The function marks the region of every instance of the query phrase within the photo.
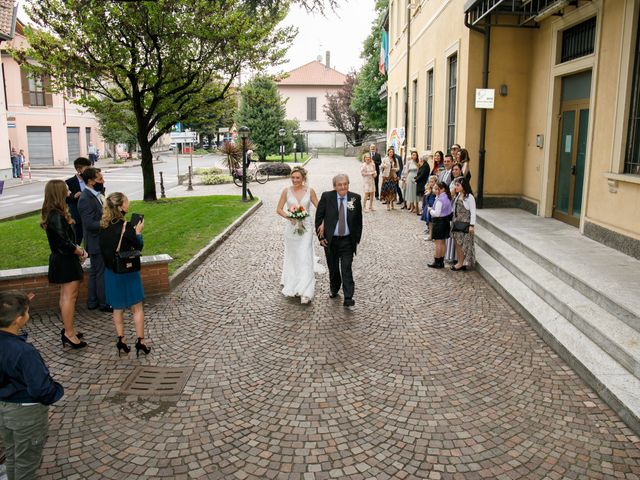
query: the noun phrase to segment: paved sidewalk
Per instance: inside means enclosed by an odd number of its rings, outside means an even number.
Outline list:
[[[66,397],[51,409],[51,429],[41,470],[42,479],[162,478],[251,479],[530,479],[640,478],[640,441],[476,272],[433,271],[425,266],[432,257],[432,244],[424,242],[418,217],[402,211],[386,212],[380,204],[376,213],[366,214],[363,242],[354,263],[357,307],[346,309],[328,296],[328,277],[319,278],[316,300],[309,306],[281,296],[278,285],[282,258],[282,220],[274,214],[278,195],[287,181],[279,180],[251,188],[266,204],[173,293],[146,305],[148,337],[153,350],[147,358],[118,357],[110,316],[82,310],[78,313],[79,326],[90,346],[86,351],[63,350],[59,342],[60,323],[55,313],[35,313],[29,328],[31,341],[40,348],[54,375],[66,387]],[[137,365],[190,366],[195,367],[179,400],[144,399],[119,393],[123,382]],[[359,164],[350,158],[322,157],[309,163],[311,184],[319,190],[330,189],[330,178],[339,171],[351,173],[356,192],[360,190]],[[233,184],[216,187],[198,187],[194,193],[240,193]],[[131,320],[126,321],[129,343],[133,345]],[[186,192],[178,186],[171,194]]]

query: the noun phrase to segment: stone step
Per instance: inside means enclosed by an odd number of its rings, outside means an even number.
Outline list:
[[[640,283],[640,262],[581,235],[578,230],[553,219],[537,217],[522,211],[511,211],[507,209],[499,212],[488,210],[479,210],[477,223],[528,257],[536,263],[607,311],[637,331],[640,331],[640,309],[637,294]]]
[[[635,376],[640,378],[640,332],[634,329],[615,316],[611,314],[531,259],[486,229],[480,228],[476,237],[477,244],[541,298]]]
[[[591,386],[598,394],[623,420],[636,434],[640,433],[640,380],[604,351],[586,335],[535,293],[518,278],[481,247],[477,245],[476,250],[478,271],[507,301],[513,308],[527,320],[545,342],[551,346],[587,384]]]

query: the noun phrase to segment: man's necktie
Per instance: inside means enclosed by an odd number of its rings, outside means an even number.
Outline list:
[[[344,209],[344,197],[340,197],[339,210],[338,234],[338,236],[344,236],[346,232],[346,219]]]

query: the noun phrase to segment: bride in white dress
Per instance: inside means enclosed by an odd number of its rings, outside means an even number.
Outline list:
[[[313,299],[315,291],[315,272],[321,273],[322,267],[318,265],[314,256],[313,240],[314,236],[314,222],[310,209],[311,204],[317,208],[318,201],[315,191],[307,186],[307,173],[305,168],[294,168],[290,176],[292,185],[282,191],[277,208],[277,214],[287,219],[284,230],[284,259],[281,280],[283,296],[292,297],[299,296],[302,304],[307,304]],[[309,215],[301,221],[305,231],[301,234],[295,230],[300,230],[296,220],[289,218],[290,208],[302,206]]]

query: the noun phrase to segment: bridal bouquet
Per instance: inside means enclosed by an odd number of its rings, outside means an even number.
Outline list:
[[[288,213],[288,218],[295,220],[294,231],[297,235],[302,235],[307,231],[302,221],[310,215],[303,206],[292,206]]]

